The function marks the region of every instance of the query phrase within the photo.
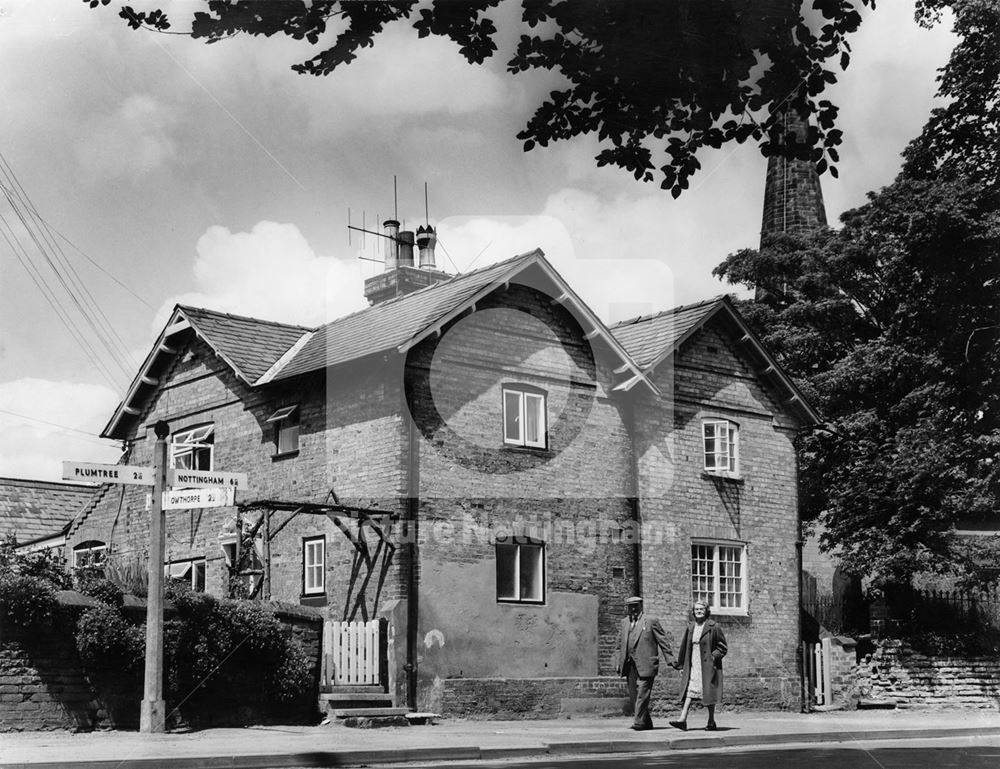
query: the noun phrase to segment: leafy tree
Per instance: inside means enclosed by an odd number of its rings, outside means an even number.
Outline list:
[[[906,148],[904,168],[892,185],[869,195],[868,204],[844,214],[840,231],[824,231],[807,240],[781,236],[764,243],[760,251],[746,250],[729,256],[714,272],[732,282],[767,289],[765,301],[744,305],[745,314],[829,420],[826,426],[801,440],[805,513],[824,522],[823,546],[840,548],[846,568],[882,583],[905,582],[918,571],[949,572],[971,580],[996,576],[982,566],[998,556],[986,544],[953,535],[956,523],[995,516],[1000,507],[1000,164],[998,160],[1000,69],[1000,5],[993,0],[930,1],[921,6],[927,12],[951,5],[961,40],[939,78],[941,95],[952,99],[947,107],[935,110],[921,135]],[[979,61],[976,55],[990,51],[995,54]]]
[[[518,136],[526,149],[585,134],[596,134],[603,143],[596,164],[617,166],[648,182],[657,179],[677,197],[701,165],[696,156],[701,148],[754,139],[765,156],[779,153],[815,161],[821,173],[829,167],[834,174],[841,133],[835,126],[838,108],[820,95],[837,79],[834,67],[847,68],[851,51],[847,36],[861,25],[860,5],[875,6],[874,0],[702,0],[587,0],[521,0],[520,39],[506,70],[513,74],[534,70],[557,70],[568,82],[539,105]],[[238,35],[287,36],[319,49],[292,70],[322,77],[351,62],[391,23],[408,20],[420,38],[434,35],[453,40],[469,63],[482,64],[497,51],[495,12],[501,0],[436,0],[420,4],[413,0],[359,2],[355,0],[208,0],[206,8],[184,22],[182,33],[211,44]],[[142,10],[121,4],[118,14],[133,28],[174,33],[173,22],[162,9]],[[788,106],[815,117],[806,143],[785,142],[778,114]],[[110,4],[111,0],[83,0],[92,7]]]

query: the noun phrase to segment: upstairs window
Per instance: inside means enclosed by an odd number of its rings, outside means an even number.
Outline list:
[[[299,436],[300,410],[297,404],[280,408],[273,413],[266,421],[275,425],[276,455],[290,454],[298,451],[299,443]]]
[[[706,473],[735,477],[739,475],[739,439],[738,426],[734,423],[727,420],[705,420],[703,424],[704,448],[704,469]]]
[[[104,542],[93,540],[89,540],[76,545],[73,549],[73,557],[72,564],[74,568],[102,568],[105,562],[107,550],[107,546]]]
[[[175,433],[172,439],[170,449],[170,466],[176,469],[209,471],[213,469],[214,429],[214,424],[208,424]]]
[[[546,416],[546,393],[542,390],[525,385],[509,385],[503,387],[503,417],[504,443],[508,445],[539,448],[545,448],[547,423]]]
[[[325,594],[325,537],[319,537],[307,538],[303,540],[303,595]]]
[[[702,600],[708,603],[713,613],[719,614],[740,615],[747,615],[747,570],[746,547],[743,543],[721,542],[694,542],[692,546],[692,601]]]
[[[496,548],[497,572],[497,598],[499,602],[544,603],[544,582],[545,551],[544,543],[536,541],[517,543],[497,543]]]

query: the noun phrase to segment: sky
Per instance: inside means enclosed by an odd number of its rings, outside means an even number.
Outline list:
[[[469,66],[449,41],[419,38],[405,23],[392,26],[352,64],[325,78],[297,75],[289,66],[311,56],[309,44],[284,39],[231,39],[210,46],[183,36],[131,31],[117,16],[113,5],[92,10],[82,0],[0,0],[0,152],[3,168],[48,227],[45,252],[70,267],[90,304],[117,336],[118,363],[106,353],[5,199],[0,203],[0,398],[0,476],[60,480],[62,460],[115,462],[121,446],[98,437],[176,302],[303,325],[316,325],[364,307],[362,280],[380,270],[377,239],[348,231],[348,222],[369,227],[393,214],[395,176],[399,217],[409,229],[424,222],[426,182],[429,219],[439,233],[438,267],[465,272],[538,247],[603,319],[612,321],[736,291],[710,274],[727,254],[758,243],[766,162],[752,145],[728,147],[701,154],[703,169],[679,199],[620,170],[595,167],[596,139],[583,137],[524,152],[516,135],[545,94],[561,81],[551,72],[511,77],[504,72],[505,48],[485,67]],[[841,178],[821,177],[829,222],[864,202],[866,193],[893,181],[904,145],[919,132],[934,102],[935,76],[955,43],[947,23],[926,31],[915,24],[910,0],[882,0],[852,38],[853,62],[826,96],[841,107]],[[180,0],[158,4],[180,20],[200,3]],[[55,310],[23,263],[52,294]]]

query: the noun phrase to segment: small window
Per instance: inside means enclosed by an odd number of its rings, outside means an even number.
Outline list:
[[[735,477],[739,475],[739,439],[738,426],[734,423],[727,420],[706,420],[703,424],[704,446],[704,470],[708,473]]]
[[[695,542],[692,546],[692,601],[705,600],[715,614],[743,615],[747,614],[747,570],[746,547],[743,543]]]
[[[106,559],[107,545],[103,542],[94,540],[90,540],[79,544],[73,548],[73,568],[102,568]]]
[[[196,592],[204,592],[206,579],[206,562],[204,558],[170,562],[164,566],[164,576],[171,581],[186,585]]]
[[[297,405],[281,407],[268,418],[267,422],[275,424],[276,455],[290,454],[298,451],[299,443],[299,415],[300,411]]]
[[[325,593],[325,537],[308,538],[303,540],[303,594],[310,595]]]
[[[195,470],[212,470],[214,442],[214,425],[210,424],[193,428],[175,433],[172,439],[170,449],[170,466],[176,469]]]
[[[544,391],[521,385],[503,387],[503,419],[504,443],[508,445],[541,448],[546,448],[546,395]]]
[[[497,600],[501,602],[544,603],[544,544],[539,542],[507,543],[498,543],[496,547],[497,571]]]

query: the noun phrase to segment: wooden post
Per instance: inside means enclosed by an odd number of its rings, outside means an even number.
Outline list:
[[[270,509],[265,507],[264,514],[264,523],[263,552],[264,561],[263,566],[264,572],[262,577],[263,583],[262,598],[269,601],[271,598],[271,575],[270,526]]]
[[[166,438],[169,433],[169,424],[161,420],[153,427],[156,438],[154,449],[154,482],[151,507],[149,552],[147,561],[148,579],[144,692],[140,715],[140,733],[165,733],[165,702],[163,698],[163,617],[164,587],[163,570],[165,555],[165,517],[162,505],[163,495],[166,485]]]

